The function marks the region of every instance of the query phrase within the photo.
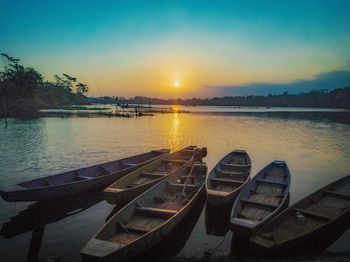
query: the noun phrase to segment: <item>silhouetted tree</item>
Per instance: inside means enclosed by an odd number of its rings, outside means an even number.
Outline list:
[[[5,59],[4,64],[4,71],[0,72],[0,86],[1,104],[2,111],[9,110],[29,110],[32,106],[32,100],[34,92],[41,84],[43,79],[41,75],[34,69],[29,67],[25,67],[19,63],[20,60],[9,56],[6,54],[0,54]]]
[[[78,82],[76,85],[77,94],[84,95],[88,93],[89,87],[88,88],[87,84],[85,84]]]

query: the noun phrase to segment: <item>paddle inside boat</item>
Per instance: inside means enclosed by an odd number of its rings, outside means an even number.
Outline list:
[[[288,254],[298,252],[302,252],[306,249],[314,249],[321,245],[319,244],[330,238],[334,240],[333,235],[339,237],[348,227],[343,227],[344,222],[347,226],[350,218],[350,175],[328,185],[303,199],[290,207],[276,217],[249,239],[250,246],[253,252],[260,255],[265,255],[273,253],[279,253]]]
[[[234,234],[247,237],[253,233],[288,206],[289,202],[290,187],[291,181],[291,175],[287,165],[284,161],[278,161],[276,160],[265,167],[250,181],[237,197],[232,209],[230,223],[231,229]]]
[[[50,176],[48,176],[1,188],[0,193],[1,197],[7,201],[35,201],[44,200],[76,194],[91,190],[103,188],[126,175],[132,171],[146,164],[169,155],[169,149],[163,149],[161,150],[156,150],[126,158],[99,164]]]
[[[199,160],[206,155],[206,149],[202,149],[191,146],[173,153],[167,157],[155,161],[131,173],[107,187],[104,191],[105,198],[109,203],[116,204],[124,204],[142,193],[166,177],[190,165],[193,162],[196,151],[196,156]]]
[[[219,162],[213,169],[208,176],[208,179],[206,184],[208,196],[207,200],[211,206],[219,206],[231,204],[245,185],[249,181],[251,169],[251,161],[246,151],[242,150],[235,150],[227,155],[222,159]]]
[[[82,258],[86,261],[123,261],[134,257],[157,243],[172,232],[183,219],[193,206],[200,193],[204,193],[205,187],[204,186],[207,169],[205,164],[199,162],[181,169],[169,176],[135,199],[128,204],[112,217],[87,244],[81,251]]]

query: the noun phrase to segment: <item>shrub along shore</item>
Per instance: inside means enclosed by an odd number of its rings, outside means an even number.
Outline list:
[[[5,54],[0,54],[4,61],[4,66],[2,71],[0,71],[0,117],[32,117],[41,115],[37,109],[54,108],[72,105],[81,105],[90,104],[86,95],[88,92],[89,88],[86,84],[79,82],[76,77],[71,76],[67,74],[57,75],[54,76],[55,81],[52,82],[45,80],[39,72],[32,68],[23,66],[19,59],[13,58]]]

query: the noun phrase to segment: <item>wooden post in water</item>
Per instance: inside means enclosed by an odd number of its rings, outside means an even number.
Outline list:
[[[5,127],[7,127],[7,110],[6,108],[4,96],[2,92],[2,88],[0,86],[0,92],[2,93],[0,93],[2,100],[2,106],[5,117]]]
[[[152,99],[150,96],[149,107],[149,113],[153,112],[152,111],[151,106],[152,108]]]
[[[27,259],[28,262],[35,262],[39,261],[39,257],[42,240],[45,228],[45,225],[36,225],[33,230],[32,235],[32,236],[28,252]]]

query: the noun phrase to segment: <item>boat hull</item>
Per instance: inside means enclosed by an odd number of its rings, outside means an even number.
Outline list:
[[[349,223],[350,217],[350,210],[330,223],[308,234],[284,243],[279,245],[274,246],[270,248],[260,245],[255,242],[251,241],[249,243],[249,247],[252,253],[256,255],[262,256],[266,256],[274,254],[290,255],[310,253],[311,252],[322,251],[330,245],[337,239],[350,227]]]
[[[124,177],[123,179],[119,180],[105,188],[104,193],[105,198],[109,203],[114,204],[118,204],[122,205],[130,201],[141,194],[161,181],[165,179],[173,174],[181,171],[188,167],[193,161],[194,150],[199,150],[204,156],[207,153],[203,153],[204,149],[201,149],[193,147],[189,147],[184,149],[177,151],[171,154],[167,157],[161,160],[155,161],[138,169]],[[181,161],[181,164],[178,165],[172,170],[158,178],[152,181],[132,187],[129,186],[136,180],[137,180],[139,175],[144,172],[152,172],[162,167],[162,161]],[[181,159],[181,153],[186,152],[186,160]]]
[[[246,151],[242,150],[236,150],[231,152],[224,157],[220,160],[209,174],[206,183],[207,201],[211,206],[216,207],[221,207],[225,206],[232,205],[237,197],[241,191],[246,185],[250,181],[251,165],[251,161],[249,156]],[[243,169],[247,175],[247,176],[240,186],[229,192],[216,190],[216,189],[212,187],[209,180],[216,177],[215,172],[221,165],[226,163],[230,158],[235,156],[235,154],[241,154],[245,156],[247,162],[247,166]],[[242,171],[242,167],[236,167],[236,171]]]
[[[350,198],[349,190],[350,186],[350,176],[346,176],[320,189],[296,203],[281,213],[268,223],[249,239],[249,244],[251,251],[260,256],[264,256],[274,254],[285,255],[312,252],[323,250],[341,236],[350,226],[350,210],[349,206]],[[284,236],[286,237],[275,241],[275,236]],[[297,225],[296,230],[288,231],[289,227],[293,229],[293,225]],[[284,233],[280,235],[278,230],[285,228]],[[299,219],[300,214],[304,220]]]
[[[220,194],[221,192],[214,191],[209,189],[207,189],[207,201],[211,206],[216,207],[227,206],[232,205],[235,200],[239,194],[241,190],[237,190],[227,195],[222,195]]]
[[[160,154],[158,156],[142,162],[138,164],[116,171],[109,174],[81,181],[77,181],[55,185],[42,187],[37,187],[31,188],[20,186],[20,184],[8,186],[0,190],[0,194],[3,199],[10,202],[35,201],[39,201],[46,200],[74,195],[93,190],[103,189],[117,180],[125,176],[131,172],[153,161],[164,157],[169,154],[169,150],[159,150]],[[61,175],[66,177],[68,173],[75,172],[70,170],[69,172],[52,176],[48,178],[55,178],[59,179]],[[128,157],[129,160],[134,157]],[[139,155],[135,156],[136,159]]]
[[[130,169],[110,175],[107,177],[99,179],[99,178],[87,181],[61,185],[53,187],[44,188],[40,188],[30,189],[22,188],[18,186],[16,191],[6,192],[2,191],[0,194],[3,199],[10,202],[31,201],[39,201],[56,198],[68,196],[74,194],[78,194],[92,190],[101,189],[133,171],[136,168],[130,168]]]
[[[272,219],[273,219],[273,217],[277,215],[288,207],[289,204],[290,194],[288,194],[287,198],[281,206],[275,210],[275,212],[274,216],[268,219],[256,224],[250,224],[248,223],[244,225],[230,222],[230,229],[233,233],[236,236],[240,236],[238,237],[247,239],[258,231]]]
[[[102,261],[106,262],[119,261],[127,261],[132,259],[154,246],[158,243],[164,238],[171,234],[175,230],[177,226],[186,216],[190,211],[197,201],[194,201],[190,206],[185,207],[183,211],[172,220],[171,223],[167,223],[163,226],[152,233],[144,237],[138,241],[136,241],[125,248],[120,249],[106,257],[97,257],[94,255],[89,255],[88,253],[84,253],[84,248],[81,252],[82,261]],[[203,186],[197,194],[205,194],[207,189]],[[106,242],[102,243],[105,244]]]
[[[247,238],[256,232],[289,206],[290,193],[291,175],[290,171],[285,161],[280,161],[276,160],[268,165],[256,174],[253,178],[240,193],[237,198],[232,207],[230,222],[230,228],[234,235],[238,236],[241,238]],[[270,207],[263,207],[268,210],[272,210],[270,214],[258,220],[253,220],[248,218],[239,218],[238,215],[243,209],[243,205],[242,203],[243,199],[249,199],[253,195],[264,195],[264,193],[250,193],[255,191],[259,184],[257,181],[262,179],[268,173],[279,168],[283,168],[283,173],[286,177],[283,183],[285,187],[282,190],[283,194],[277,198],[283,197],[280,203],[272,208]],[[278,183],[277,180],[271,179],[265,181],[269,181],[266,185],[272,185],[269,183]],[[263,202],[257,202],[258,206],[263,205]],[[254,213],[258,213],[256,210]]]
[[[189,193],[191,197],[188,202],[182,202],[182,209],[178,206],[181,201],[176,203],[182,195],[181,187],[185,184],[176,184],[177,179],[183,174],[193,169],[189,167],[185,170],[180,170],[151,188],[138,197],[133,200],[111,217],[99,231],[87,244],[80,252],[83,261],[126,261],[134,258],[145,251],[149,249],[171,234],[186,216],[193,208],[197,208],[196,203],[204,204],[203,197],[206,195],[205,180],[207,170],[205,165],[201,165],[199,168],[205,168],[200,170],[201,177],[198,186],[193,194]],[[169,217],[158,220],[156,213],[148,213],[142,220],[142,213],[137,213],[137,209],[149,210],[148,206],[157,207],[160,202],[158,198],[167,192],[176,198],[170,198],[168,203],[170,206],[155,208],[155,212],[172,212]],[[143,219],[148,216],[146,224]],[[129,235],[126,238],[125,234]],[[158,200],[155,199],[156,195]],[[170,208],[175,210],[167,209]],[[131,240],[127,239],[134,238]]]
[[[128,202],[141,194],[159,182],[157,179],[156,181],[137,187],[131,190],[121,191],[115,190],[112,188],[108,188],[104,190],[104,196],[108,203],[113,204],[123,204]]]

